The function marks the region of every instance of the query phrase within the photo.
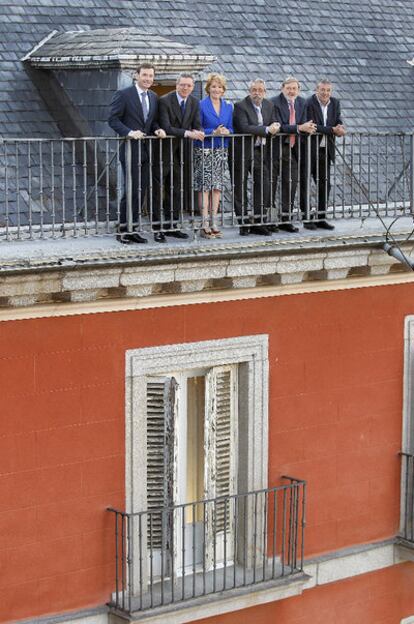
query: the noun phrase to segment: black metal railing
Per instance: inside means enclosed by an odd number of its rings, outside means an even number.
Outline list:
[[[414,454],[403,452],[401,452],[402,462],[402,477],[401,506],[401,524],[400,537],[404,540],[413,544],[414,546]]]
[[[306,482],[290,477],[283,477],[289,484],[247,493],[188,503],[157,510],[129,513],[109,508],[114,517],[115,532],[114,591],[110,604],[113,608],[130,613],[183,602],[199,597],[239,588],[244,588],[298,574],[303,572]]]
[[[112,235],[120,222],[127,231],[149,232],[164,231],[176,228],[195,233],[203,228],[203,212],[207,216],[211,176],[221,193],[218,214],[204,218],[219,229],[264,225],[298,224],[325,219],[363,219],[370,216],[394,217],[414,213],[414,135],[410,133],[350,133],[332,143],[320,144],[321,136],[297,137],[295,146],[290,150],[289,136],[279,135],[264,140],[250,135],[233,135],[215,138],[215,157],[220,149],[224,156],[212,158],[210,143],[197,145],[188,139],[146,137],[140,140],[99,137],[56,139],[3,139],[0,143],[0,241],[103,235]]]

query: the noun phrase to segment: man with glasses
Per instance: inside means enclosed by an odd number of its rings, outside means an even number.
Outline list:
[[[192,140],[203,140],[205,136],[200,123],[199,100],[192,95],[195,83],[192,74],[182,72],[178,77],[176,83],[176,89],[160,98],[159,103],[159,123],[166,134],[175,138],[166,140],[163,144],[163,151],[162,164],[160,168],[160,192],[155,200],[153,210],[154,228],[167,227],[166,231],[159,231],[154,234],[154,241],[161,243],[166,242],[166,235],[181,239],[187,239],[189,235],[177,228],[177,222],[182,211],[191,206],[192,180],[191,160]],[[163,212],[163,224],[161,218]]]
[[[310,117],[306,119],[306,100],[300,96],[300,82],[294,77],[289,77],[281,84],[281,94],[271,99],[274,105],[276,117],[281,122],[281,132],[287,135],[281,138],[281,148],[275,150],[273,171],[275,183],[273,201],[276,195],[276,184],[279,174],[281,178],[281,222],[278,228],[291,233],[298,232],[298,228],[292,223],[292,219],[298,182],[300,178],[300,205],[302,216],[306,218],[306,168],[305,164],[306,148],[306,143],[303,139],[304,136],[315,134],[316,126]],[[305,222],[305,228],[309,223]]]
[[[240,228],[240,236],[251,234],[270,236],[272,232],[266,224],[270,208],[270,174],[269,159],[271,138],[279,132],[280,126],[276,119],[273,105],[266,97],[266,86],[264,80],[257,78],[250,83],[248,96],[234,105],[233,126],[236,134],[245,134],[249,136],[235,138],[230,161],[230,171],[234,180],[234,205]],[[248,196],[247,189],[249,172],[252,177],[252,197],[253,211],[252,224],[248,211]]]

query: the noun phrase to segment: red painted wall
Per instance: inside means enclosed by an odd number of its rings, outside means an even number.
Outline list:
[[[231,613],[213,618],[199,620],[197,624],[359,624],[399,624],[402,618],[414,614],[413,586],[414,564],[409,563],[363,575],[340,582],[322,586],[305,592],[300,596],[243,610],[236,613]]]
[[[404,317],[414,312],[414,286],[403,285],[161,309],[0,323],[0,377],[1,399],[0,442],[0,588],[2,592],[0,622],[104,603],[112,588],[112,524],[106,506],[124,507],[124,398],[125,350],[133,348],[261,333],[270,335],[270,485],[278,484],[282,473],[309,480],[306,546],[307,556],[391,536],[398,530],[401,427]]]

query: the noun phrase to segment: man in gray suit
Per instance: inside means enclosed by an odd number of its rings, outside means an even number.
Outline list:
[[[271,235],[271,230],[265,225],[270,208],[270,173],[269,158],[271,137],[279,131],[280,125],[277,121],[272,102],[266,99],[266,86],[264,81],[258,77],[250,83],[248,96],[234,105],[233,125],[235,133],[251,135],[234,139],[233,160],[230,161],[230,168],[234,181],[234,202],[235,210],[240,226],[240,235],[244,236],[250,234]],[[254,212],[253,223],[250,227],[250,219],[248,215],[247,194],[247,186],[249,173],[253,176],[252,195],[253,210]]]

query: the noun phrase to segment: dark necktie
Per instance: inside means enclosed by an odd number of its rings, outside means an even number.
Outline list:
[[[180,105],[182,118],[183,118],[185,114],[185,110],[186,104],[185,100],[181,100],[181,101]]]
[[[257,115],[258,123],[261,127],[263,124],[263,119],[262,110],[260,106],[255,106],[256,111]],[[256,138],[255,145],[256,147],[260,147],[261,145],[266,143],[266,139],[259,137]]]
[[[296,122],[295,107],[294,102],[293,100],[289,100],[289,124],[293,126]],[[296,141],[296,137],[294,135],[290,135],[290,147],[294,146]]]
[[[141,93],[142,106],[144,121],[145,123],[147,119],[149,111],[148,112],[147,95],[147,91],[146,93],[145,91]]]

